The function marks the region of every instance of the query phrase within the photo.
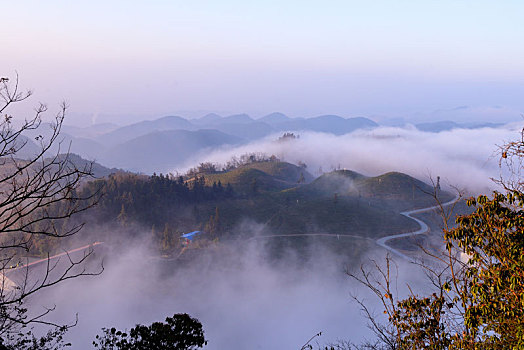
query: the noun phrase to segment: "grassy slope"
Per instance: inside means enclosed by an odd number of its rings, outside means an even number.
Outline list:
[[[238,193],[251,194],[253,185],[253,180],[256,179],[259,191],[277,191],[298,186],[298,181],[302,173],[306,182],[312,181],[313,176],[304,169],[289,163],[283,162],[260,162],[258,163],[249,164],[233,170],[226,173],[222,173],[205,175],[207,185],[211,185],[215,182],[221,181],[222,185],[231,184]]]
[[[434,200],[430,194],[433,190],[432,186],[403,173],[391,172],[375,177],[368,177],[352,171],[346,170],[341,170],[322,175],[310,184],[290,191],[297,191],[306,197],[319,196],[334,196],[336,192],[338,197],[352,197],[359,198],[363,201],[373,206],[386,207],[395,211],[399,211],[430,206],[435,205]],[[453,198],[449,193],[441,192],[441,198],[444,202]]]
[[[405,174],[397,173],[389,173],[376,177],[367,177],[352,171],[338,171],[326,174],[307,184],[299,185],[291,181],[302,169],[287,163],[258,163],[225,173],[206,176],[208,184],[219,180],[224,184],[231,183],[237,192],[244,193],[241,197],[219,202],[209,202],[199,206],[201,216],[208,217],[214,214],[215,207],[219,208],[220,216],[224,229],[234,236],[250,235],[239,225],[245,220],[267,225],[267,232],[275,234],[327,233],[359,235],[369,237],[375,237],[417,229],[418,225],[413,221],[399,214],[403,210],[434,205],[433,200],[426,192],[432,191],[430,186]],[[259,191],[255,194],[251,192],[253,179],[257,179]]]

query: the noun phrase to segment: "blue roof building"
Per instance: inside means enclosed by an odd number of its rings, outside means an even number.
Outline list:
[[[185,238],[189,240],[191,240],[195,237],[203,233],[201,232],[203,231],[195,231],[181,235],[181,238]]]

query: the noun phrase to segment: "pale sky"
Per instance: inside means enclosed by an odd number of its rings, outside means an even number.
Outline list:
[[[343,116],[398,117],[418,115],[420,119],[428,118],[431,111],[466,106],[479,111],[494,109],[504,110],[504,114],[484,115],[481,119],[518,119],[524,110],[524,1],[399,0],[283,1],[175,1],[78,1],[2,1],[0,7],[2,30],[0,37],[0,75],[13,77],[15,70],[20,74],[22,86],[36,90],[32,102],[47,101],[52,107],[65,98],[71,107],[71,122],[85,124],[108,121],[124,124],[139,119],[150,119],[169,114],[197,115],[213,111],[224,114],[249,113],[255,118],[277,110],[291,116],[312,116],[322,114],[338,114]],[[476,118],[473,112],[466,118]]]

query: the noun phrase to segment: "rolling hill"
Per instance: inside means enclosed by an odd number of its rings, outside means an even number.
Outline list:
[[[119,175],[107,179],[109,192],[102,198],[102,202],[98,208],[101,222],[117,223],[124,209],[127,219],[135,222],[143,233],[143,227],[171,228],[174,237],[184,232],[202,230],[222,240],[236,239],[246,239],[254,235],[252,227],[261,227],[255,232],[280,235],[315,233],[350,235],[366,238],[374,238],[418,228],[417,223],[400,214],[403,210],[434,205],[433,198],[422,192],[433,188],[405,174],[391,172],[375,177],[367,177],[352,171],[337,171],[325,174],[309,183],[312,177],[300,167],[289,163],[268,161],[248,164],[224,173],[205,174],[182,181],[178,178],[153,176]],[[298,185],[296,177],[300,172],[308,180]],[[443,197],[451,195],[442,192]]]
[[[253,186],[256,186],[257,191],[271,191],[273,192],[295,187],[299,185],[299,180],[304,183],[311,182],[314,177],[305,170],[298,166],[285,162],[269,162],[256,162],[242,166],[236,169],[223,173],[205,175],[206,184],[211,185],[215,182],[219,181],[224,185],[231,184],[236,191],[240,193],[248,193],[253,192]]]
[[[415,207],[423,207],[433,203],[433,199],[431,195],[434,191],[433,187],[421,181],[403,173],[395,172],[391,172],[375,177],[368,177],[353,171],[347,170],[339,170],[324,174],[313,181],[312,183],[293,190],[303,196],[309,197],[316,196],[343,196],[356,197],[378,206],[386,206],[402,210]],[[441,194],[443,202],[452,198],[449,193],[442,192]]]

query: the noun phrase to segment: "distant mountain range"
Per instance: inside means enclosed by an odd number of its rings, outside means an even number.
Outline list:
[[[331,133],[338,135],[344,134],[362,128],[373,128],[379,125],[368,118],[344,118],[333,115],[325,115],[312,118],[290,118],[281,113],[273,113],[257,120],[253,119],[246,114],[240,114],[223,117],[216,114],[209,114],[201,118],[190,120],[177,116],[169,116],[150,121],[143,121],[111,130],[94,138],[98,142],[107,146],[114,146],[144,135],[160,131],[177,130],[197,131],[201,129],[214,129],[233,136],[241,138],[245,141],[250,141],[261,138],[276,132],[287,131],[313,131]]]
[[[172,170],[190,159],[194,155],[207,149],[216,148],[226,145],[233,145],[242,143],[242,139],[216,130],[202,129],[197,131],[177,130],[155,131],[132,139],[124,142],[113,147],[101,155],[100,160],[103,164],[110,164],[117,167],[137,172],[151,173],[156,172],[166,172]]]
[[[168,116],[119,127],[113,124],[97,124],[84,128],[64,126],[61,135],[61,151],[69,150],[86,158],[97,160],[110,167],[119,167],[129,170],[147,173],[158,172],[166,172],[183,165],[195,154],[230,145],[239,145],[275,134],[306,131],[327,133],[341,135],[361,129],[371,129],[379,126],[375,121],[364,117],[346,118],[335,115],[325,115],[309,118],[291,118],[279,112],[274,112],[256,120],[245,114],[238,114],[225,117],[212,113],[197,119],[188,119],[178,116]],[[429,132],[438,132],[461,128],[497,127],[502,124],[485,123],[481,124],[477,123],[461,124],[450,121],[437,121],[439,122],[422,123],[415,125],[419,130]],[[29,141],[37,135],[29,134]]]
[[[475,129],[488,127],[491,128],[496,128],[505,124],[501,123],[455,123],[457,122],[446,120],[448,121],[440,121],[424,123],[420,123],[415,125],[416,128],[422,131],[438,133],[438,132],[447,131],[455,129]]]
[[[167,116],[151,121],[144,121],[118,128],[110,132],[102,134],[96,138],[96,141],[107,146],[115,146],[144,135],[160,131],[175,130],[196,130],[197,127],[184,118],[176,116]]]
[[[279,134],[284,132],[311,131],[341,135],[358,129],[378,127],[378,123],[366,118],[345,118],[333,115],[325,115],[312,118],[291,118],[281,113],[273,113],[256,120],[245,114],[240,114],[223,117],[217,114],[209,114],[197,119],[189,120],[179,116],[166,116],[154,120],[144,121],[120,127],[110,124],[98,124],[84,128],[65,126],[61,135],[62,150],[67,149],[88,159],[94,159],[112,167],[147,173],[170,171],[184,164],[195,154],[228,145],[238,145],[266,137],[272,134]]]

